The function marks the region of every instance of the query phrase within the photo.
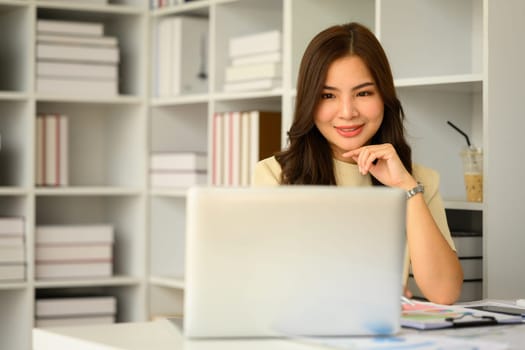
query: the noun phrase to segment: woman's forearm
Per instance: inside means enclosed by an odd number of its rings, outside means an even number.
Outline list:
[[[426,298],[433,302],[444,304],[452,304],[459,298],[463,279],[463,272],[456,253],[450,246],[441,233],[430,212],[422,194],[418,194],[408,200],[407,207],[407,236],[413,275],[420,289]]]

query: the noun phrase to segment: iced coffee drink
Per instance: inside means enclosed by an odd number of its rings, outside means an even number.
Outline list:
[[[483,161],[481,149],[473,148],[469,148],[461,153],[464,169],[464,179],[467,201],[472,202],[483,202]]]
[[[483,202],[483,176],[478,173],[464,173],[464,179],[465,187],[466,191],[467,201],[472,202]]]

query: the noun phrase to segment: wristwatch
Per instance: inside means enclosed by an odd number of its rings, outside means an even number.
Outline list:
[[[407,191],[406,196],[407,196],[407,200],[409,199],[418,193],[424,193],[424,186],[420,183],[418,182],[417,186]]]

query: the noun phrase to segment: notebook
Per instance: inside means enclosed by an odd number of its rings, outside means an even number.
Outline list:
[[[281,186],[277,187],[241,188],[195,187],[188,190],[187,203],[186,271],[183,326],[185,335],[192,338],[207,337],[273,337],[306,336],[379,335],[395,334],[400,328],[400,300],[405,241],[406,194],[401,190],[379,187]]]

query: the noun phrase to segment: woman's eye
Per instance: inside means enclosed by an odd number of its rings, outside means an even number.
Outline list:
[[[371,96],[373,93],[370,91],[361,91],[357,93],[357,96],[363,97],[366,96]]]
[[[323,93],[321,96],[322,99],[329,99],[334,98],[334,95],[331,93]]]

